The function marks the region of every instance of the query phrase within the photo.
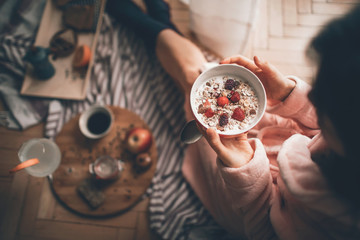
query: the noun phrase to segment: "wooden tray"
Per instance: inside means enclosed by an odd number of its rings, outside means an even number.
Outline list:
[[[154,137],[149,153],[152,160],[152,164],[149,169],[142,171],[138,171],[134,165],[135,156],[127,151],[124,146],[124,140],[126,132],[133,127],[141,127],[148,128],[144,121],[135,114],[125,109],[117,107],[110,107],[114,114],[115,118],[115,122],[110,133],[102,139],[96,140],[90,140],[84,137],[81,133],[78,125],[79,115],[70,120],[63,128],[57,137],[56,141],[62,153],[62,158],[60,166],[52,175],[52,181],[50,181],[53,191],[57,199],[70,210],[81,215],[96,217],[107,217],[122,213],[136,204],[149,186],[155,173],[157,160],[157,151]],[[89,171],[89,164],[95,161],[96,158],[105,155],[109,155],[114,158],[124,161],[124,169],[119,178],[113,182],[104,183],[102,191],[105,193],[105,201],[99,208],[92,210],[76,191],[77,186],[85,179],[92,177]]]
[[[22,86],[21,93],[23,95],[51,98],[82,100],[85,99],[87,87],[89,84],[90,76],[94,58],[92,57],[85,74],[74,71],[73,70],[71,65],[74,53],[69,56],[63,58],[59,58],[54,61],[49,57],[50,61],[54,66],[56,70],[55,76],[45,81],[38,80],[33,76],[31,67],[27,67],[27,72]],[[49,48],[50,39],[55,33],[64,28],[62,22],[62,11],[55,6],[52,0],[48,0],[45,7],[34,45]],[[100,31],[105,4],[106,0],[101,0],[101,6],[98,21],[95,33],[78,33],[78,45],[86,44],[91,47],[92,51],[94,54],[98,35]]]

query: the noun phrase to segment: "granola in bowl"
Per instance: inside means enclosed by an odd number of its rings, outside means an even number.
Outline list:
[[[246,81],[237,77],[229,76],[215,76],[202,83],[195,91],[194,105],[196,118],[206,127],[215,127],[221,132],[230,134],[234,133],[235,134],[242,130],[249,128],[256,118],[259,108],[259,101],[255,91]]]

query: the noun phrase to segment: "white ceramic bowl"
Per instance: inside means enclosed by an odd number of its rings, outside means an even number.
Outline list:
[[[245,128],[237,131],[225,132],[218,130],[217,131],[220,135],[225,136],[235,136],[243,133],[248,131],[254,127],[262,118],[266,108],[266,94],[263,85],[257,76],[249,70],[241,66],[233,64],[222,64],[211,68],[201,73],[193,84],[190,95],[190,99],[191,109],[195,118],[198,123],[206,129],[208,127],[201,119],[197,118],[197,106],[195,105],[196,91],[199,87],[207,81],[212,78],[222,76],[220,77],[226,76],[236,78],[248,83],[254,90],[258,99],[258,105],[259,107],[256,115],[252,123]]]
[[[82,134],[88,138],[93,139],[98,139],[103,137],[109,133],[111,129],[114,119],[113,113],[112,112],[108,107],[101,105],[93,105],[82,113],[79,120],[79,127]],[[107,125],[109,126],[106,126],[104,131],[98,134],[91,132],[88,127],[88,122],[90,117],[96,113],[103,113],[107,115],[110,119],[109,123]]]

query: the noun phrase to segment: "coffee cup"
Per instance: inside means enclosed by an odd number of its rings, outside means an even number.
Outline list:
[[[101,138],[105,136],[110,132],[114,119],[112,111],[108,107],[101,105],[93,105],[88,109],[81,114],[79,121],[79,126],[80,130],[84,136],[90,139],[97,139]]]

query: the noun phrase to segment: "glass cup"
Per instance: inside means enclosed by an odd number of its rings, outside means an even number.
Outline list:
[[[49,175],[53,173],[57,169],[60,164],[61,158],[61,153],[59,148],[56,143],[51,140],[44,138],[34,138],[36,139],[31,139],[22,144],[18,152],[18,156],[21,163],[29,159],[34,158],[39,159],[39,163],[35,165],[25,168],[25,169],[31,176],[38,177],[44,177]]]
[[[97,158],[95,162],[90,164],[89,167],[89,172],[97,178],[95,179],[109,180],[118,178],[123,169],[122,162],[109,156],[101,156]]]

